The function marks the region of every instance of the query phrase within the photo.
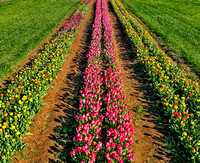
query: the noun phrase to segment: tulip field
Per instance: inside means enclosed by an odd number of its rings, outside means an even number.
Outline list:
[[[103,157],[105,152],[107,162],[119,161],[121,163],[127,161],[134,161],[134,158],[131,147],[133,143],[134,130],[128,115],[132,113],[126,111],[127,108],[125,98],[121,89],[123,85],[122,82],[120,69],[116,68],[115,44],[113,38],[113,30],[109,19],[105,1],[103,0],[97,0],[95,20],[93,25],[94,29],[92,35],[90,50],[87,56],[88,58],[88,62],[84,78],[85,82],[85,86],[83,90],[80,90],[82,98],[80,100],[80,113],[75,117],[79,123],[76,136],[74,137],[74,141],[76,148],[71,152],[74,162],[99,162],[104,159]],[[107,133],[104,141],[101,135],[102,126],[104,126]],[[105,62],[104,70],[102,63],[103,59]],[[100,38],[104,38],[103,46]],[[102,145],[105,140],[105,147]],[[101,107],[104,105],[105,108]],[[101,52],[103,52],[103,56]]]
[[[185,75],[167,55],[162,51],[161,51],[156,43],[145,29],[132,17],[118,0],[113,0],[111,1],[116,13],[120,19],[134,48],[137,52],[137,55],[141,62],[145,67],[153,86],[157,92],[161,102],[163,105],[163,109],[170,117],[169,121],[171,129],[178,133],[181,141],[187,152],[191,154],[190,161],[199,162],[200,160],[200,145],[200,131],[199,127],[200,123],[199,119],[200,113],[199,109],[200,99],[199,92],[198,83],[186,78],[186,73]]]
[[[12,76],[12,80],[7,83],[0,93],[0,162],[5,163],[14,161],[18,162],[17,154],[30,146],[23,141],[30,134],[30,128],[34,128],[35,124],[35,114],[40,115],[42,111],[41,107],[45,105],[42,99],[48,94],[48,90],[53,89],[52,83],[56,80],[63,80],[65,85],[65,76],[58,75],[63,69],[63,64],[72,64],[67,58],[71,53],[78,54],[72,47],[79,46],[81,41],[77,42],[77,38],[80,37],[80,31],[84,32],[85,25],[88,14],[92,15],[91,34],[87,39],[89,47],[83,44],[87,49],[84,54],[85,60],[85,65],[81,81],[79,83],[83,83],[78,91],[77,100],[78,104],[73,114],[75,132],[67,136],[72,138],[71,143],[66,155],[65,161],[60,160],[57,162],[94,163],[104,162],[113,163],[143,162],[135,156],[136,140],[134,135],[138,132],[135,128],[134,117],[136,108],[131,109],[124,87],[129,84],[124,82],[124,72],[123,68],[119,66],[119,52],[117,48],[116,33],[110,14],[112,11],[120,25],[120,29],[124,34],[130,46],[131,50],[130,54],[140,65],[144,74],[147,78],[152,90],[160,105],[159,111],[163,112],[171,133],[175,134],[187,157],[185,162],[191,162],[196,163],[200,162],[200,94],[198,82],[188,78],[186,73],[179,69],[177,65],[158,45],[149,32],[124,6],[120,0],[83,0],[68,20],[57,33],[54,39],[49,40],[42,51],[37,54],[24,68]],[[42,160],[38,161],[31,161],[27,159],[21,162],[47,162]],[[62,140],[62,146],[66,147],[67,140]],[[57,132],[56,137],[61,140]],[[157,163],[162,159],[157,158]],[[39,142],[36,137],[35,143]],[[34,157],[40,157],[39,154]],[[62,150],[58,148],[57,151]],[[142,133],[139,134],[143,137]]]
[[[53,79],[56,78],[56,75],[60,69],[67,51],[68,51],[80,25],[83,15],[84,11],[88,9],[88,3],[84,3],[82,6],[77,9],[68,22],[65,23],[62,29],[58,32],[57,36],[54,40],[50,41],[48,45],[45,46],[45,50],[41,53],[25,68],[18,73],[11,82],[7,87],[0,95],[0,108],[2,108],[0,121],[1,147],[0,152],[1,158],[1,162],[10,162],[13,158],[13,153],[20,150],[24,148],[25,144],[23,144],[23,138],[28,132],[28,130],[32,124],[31,120],[32,120],[35,114],[40,112],[41,100],[45,95],[46,91],[51,87],[50,85]]]

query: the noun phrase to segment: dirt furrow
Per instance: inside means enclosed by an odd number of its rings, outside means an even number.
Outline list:
[[[142,85],[136,71],[137,67],[136,54],[132,51],[131,46],[128,41],[121,25],[114,12],[110,2],[107,0],[107,4],[109,9],[109,16],[111,20],[112,26],[114,29],[115,40],[117,52],[118,68],[120,68],[123,74],[123,78],[124,86],[123,90],[127,98],[127,103],[130,109],[133,113],[132,115],[135,132],[135,138],[136,140],[134,144],[135,145],[134,149],[135,155],[134,153],[136,163],[153,162],[169,162],[169,158],[165,150],[165,146],[163,140],[164,136],[159,130],[159,126],[153,122],[152,113],[150,110],[151,108],[150,102],[148,101],[144,92],[142,89]],[[143,112],[142,110],[143,107]]]
[[[73,101],[76,97],[75,91],[76,87],[81,87],[80,84],[82,80],[82,76],[85,69],[86,63],[85,55],[87,52],[89,44],[90,46],[91,29],[93,22],[96,1],[93,1],[87,13],[75,40],[72,45],[71,51],[66,58],[66,60],[62,67],[63,71],[59,72],[57,79],[53,80],[52,86],[55,88],[47,91],[47,94],[42,101],[48,105],[43,106],[41,112],[35,116],[33,122],[35,126],[30,128],[30,132],[34,135],[26,136],[23,143],[29,143],[22,152],[16,154],[20,161],[15,160],[14,162],[27,163],[40,163],[55,162],[58,153],[63,152],[66,158],[69,158],[69,154],[72,145],[71,138],[74,135],[69,135],[69,140],[66,140],[65,146],[56,142],[57,137],[56,132],[57,128],[60,126],[62,121],[67,121],[72,124],[74,121],[74,114],[75,116],[77,106],[76,101]],[[164,136],[161,131],[162,126],[154,122],[153,113],[151,110],[152,105],[147,96],[152,96],[145,92],[142,88],[141,80],[138,74],[142,73],[138,66],[136,58],[126,37],[122,27],[113,10],[109,0],[107,0],[108,10],[109,8],[109,14],[114,32],[117,51],[118,66],[121,70],[123,74],[123,78],[124,86],[123,90],[127,98],[127,103],[130,109],[133,113],[132,115],[135,132],[135,140],[134,146],[135,155],[134,153],[136,163],[153,162],[170,162],[170,160],[165,149]],[[66,161],[70,163],[70,158]]]
[[[95,2],[93,1],[85,16],[75,40],[72,45],[71,50],[68,54],[65,62],[62,67],[62,71],[58,73],[58,78],[53,80],[52,85],[55,89],[49,89],[46,96],[42,100],[46,105],[41,107],[42,111],[33,118],[33,123],[36,127],[31,127],[29,132],[33,135],[25,136],[24,143],[28,144],[23,151],[16,154],[16,158],[17,157],[21,159],[19,161],[15,160],[14,162],[33,163],[40,163],[55,162],[58,153],[63,150],[63,146],[58,144],[56,141],[56,130],[61,124],[60,122],[74,119],[75,112],[76,108],[69,102],[73,95],[74,90],[76,86],[75,85],[79,84],[82,79],[82,76],[85,69],[86,63],[85,53],[86,53],[90,42],[88,41],[90,36],[90,31],[93,20]]]

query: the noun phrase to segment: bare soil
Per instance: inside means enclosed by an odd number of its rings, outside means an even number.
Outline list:
[[[55,153],[63,150],[63,146],[56,143],[55,139],[57,137],[56,133],[56,129],[60,126],[62,121],[63,121],[67,118],[69,119],[74,117],[75,110],[68,102],[67,104],[67,99],[71,97],[74,89],[73,84],[79,80],[83,80],[79,78],[84,71],[85,67],[81,63],[80,59],[84,57],[85,51],[85,47],[87,43],[86,31],[88,31],[88,23],[91,20],[94,3],[93,1],[81,25],[81,27],[77,35],[75,40],[72,45],[71,50],[68,54],[65,62],[62,66],[62,71],[58,73],[58,79],[54,79],[52,83],[54,89],[50,89],[47,91],[47,95],[43,98],[42,102],[48,104],[40,108],[42,109],[40,113],[34,116],[33,123],[36,127],[31,127],[29,132],[33,134],[33,135],[25,137],[24,142],[28,144],[23,150],[23,151],[16,154],[16,158],[17,157],[21,159],[19,161],[15,160],[14,162],[27,163],[40,163],[55,162],[56,158]]]
[[[158,130],[158,125],[153,122],[153,118],[151,117],[152,113],[150,110],[151,108],[150,102],[145,98],[146,94],[142,90],[142,85],[139,80],[138,76],[134,69],[137,65],[135,54],[133,52],[130,45],[125,36],[126,35],[123,31],[123,29],[119,21],[114,13],[111,5],[109,1],[107,0],[109,10],[109,14],[114,31],[116,47],[118,56],[117,55],[118,62],[118,66],[121,70],[123,74],[123,78],[124,86],[123,90],[127,98],[127,103],[130,109],[133,113],[131,117],[135,121],[133,121],[135,133],[135,140],[136,138],[134,150],[135,154],[134,153],[136,163],[153,162],[159,163],[164,162],[169,162],[169,158],[165,150],[165,146],[163,140],[164,135]],[[144,108],[145,113],[142,117],[136,113],[136,107],[141,106]]]
[[[66,60],[62,67],[63,71],[59,72],[58,79],[54,79],[52,85],[55,89],[49,89],[42,102],[48,104],[42,107],[41,108],[41,112],[35,116],[33,122],[35,126],[30,128],[30,132],[34,135],[26,136],[23,142],[28,144],[23,151],[16,154],[16,156],[21,159],[19,161],[15,160],[14,163],[18,162],[23,163],[39,163],[56,162],[57,158],[56,154],[60,151],[63,151],[64,145],[60,145],[56,141],[57,136],[56,131],[61,124],[62,121],[72,121],[76,111],[76,108],[68,102],[69,100],[74,94],[75,85],[81,83],[82,78],[85,68],[85,55],[88,51],[90,32],[93,21],[96,1],[93,1],[87,13],[75,40],[72,45],[71,51],[66,58]],[[171,162],[165,150],[165,145],[163,141],[164,136],[159,128],[163,128],[162,125],[156,124],[152,118],[151,103],[146,96],[150,96],[142,89],[142,85],[140,82],[140,78],[137,73],[136,70],[138,66],[136,60],[135,55],[132,50],[130,45],[126,38],[122,27],[113,11],[109,0],[107,0],[111,22],[114,29],[115,39],[117,52],[118,66],[122,71],[123,75],[124,87],[123,89],[124,93],[127,97],[127,103],[130,109],[133,113],[132,115],[135,132],[135,138],[136,140],[134,144],[135,158],[135,163],[154,162],[156,163]],[[136,108],[141,105],[144,109],[145,113],[144,115],[138,115]],[[70,146],[67,151],[66,157],[69,157]],[[38,47],[33,54],[40,48]],[[28,57],[26,61],[29,61]],[[70,143],[68,143],[69,147]]]

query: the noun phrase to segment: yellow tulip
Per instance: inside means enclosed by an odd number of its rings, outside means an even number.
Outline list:
[[[187,136],[187,133],[185,132],[182,133],[184,134],[182,135]]]

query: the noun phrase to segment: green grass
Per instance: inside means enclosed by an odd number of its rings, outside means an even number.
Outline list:
[[[16,65],[20,63],[25,56],[41,42],[56,28],[61,21],[63,19],[74,11],[82,0],[8,0],[6,1],[0,2],[0,58],[0,80],[2,80],[3,76],[11,73],[13,69]]]
[[[180,57],[184,59],[188,65],[190,65],[198,74],[200,77],[200,0],[195,0],[197,1],[191,0],[121,0],[130,10],[133,13],[140,18],[141,18],[144,23],[150,28],[152,32],[156,34],[159,39],[163,42],[167,49],[172,51],[176,53],[178,57]]]
[[[145,113],[143,106],[141,106],[141,105],[136,108],[136,113],[141,116],[143,116]]]

